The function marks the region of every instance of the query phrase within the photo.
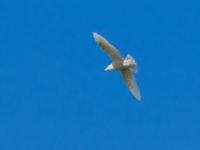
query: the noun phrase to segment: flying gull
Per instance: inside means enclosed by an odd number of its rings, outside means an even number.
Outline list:
[[[126,84],[130,91],[136,98],[139,102],[141,100],[141,96],[139,88],[136,82],[136,80],[133,74],[138,71],[137,67],[138,68],[135,60],[129,53],[124,60],[124,58],[123,58],[117,49],[104,38],[100,35],[94,32],[93,31],[93,36],[96,41],[101,48],[109,55],[112,60],[112,63],[105,68],[105,71],[113,71],[117,70],[120,71]]]

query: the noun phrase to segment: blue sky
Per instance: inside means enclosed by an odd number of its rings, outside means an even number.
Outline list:
[[[7,150],[87,150],[131,150],[135,149],[140,150],[152,149],[157,150],[189,150],[200,150],[200,91],[200,67],[200,41],[200,17],[199,0],[170,0],[166,1],[150,0],[133,1],[127,0],[103,0],[99,1],[89,0],[82,1],[78,0],[21,0],[17,1],[7,0],[0,0],[0,150]],[[105,37],[119,49],[124,56],[128,53],[135,57],[139,67],[139,71],[136,75],[138,83],[141,89],[142,101],[138,103],[123,84],[120,74],[116,72],[104,72],[104,67],[110,63],[108,56],[98,47],[92,36],[93,31],[99,33]]]

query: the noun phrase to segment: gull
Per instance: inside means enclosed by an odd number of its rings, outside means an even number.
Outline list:
[[[112,61],[112,63],[105,68],[105,71],[120,71],[121,74],[128,88],[132,94],[139,102],[141,100],[141,96],[139,88],[136,82],[136,80],[133,74],[138,71],[138,68],[135,59],[129,54],[128,53],[125,59],[124,59],[116,47],[115,47],[105,39],[105,38],[98,34],[94,32],[93,31],[93,36],[95,40],[98,44],[110,57]]]

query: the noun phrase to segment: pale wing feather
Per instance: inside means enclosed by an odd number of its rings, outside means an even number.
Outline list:
[[[93,36],[96,41],[100,46],[100,47],[106,51],[104,52],[108,52],[106,53],[111,57],[112,61],[118,61],[123,60],[123,58],[117,49],[118,48],[116,48],[111,44],[104,38],[100,35],[96,33],[93,33]]]
[[[127,86],[132,94],[135,96],[138,101],[142,100],[141,99],[141,96],[139,88],[136,82],[136,80],[134,76],[133,76],[131,71],[128,69],[124,70],[122,70],[121,73]]]

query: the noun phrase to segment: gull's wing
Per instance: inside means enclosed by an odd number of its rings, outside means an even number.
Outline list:
[[[100,35],[96,33],[93,33],[93,36],[96,41],[100,46],[101,48],[105,50],[105,52],[107,52],[110,57],[111,57],[112,61],[118,61],[123,60],[123,58],[117,49],[104,38]]]
[[[141,99],[140,91],[138,85],[137,85],[135,77],[133,76],[131,70],[127,69],[126,70],[122,70],[121,73],[127,86],[132,94],[136,97],[139,102]]]

